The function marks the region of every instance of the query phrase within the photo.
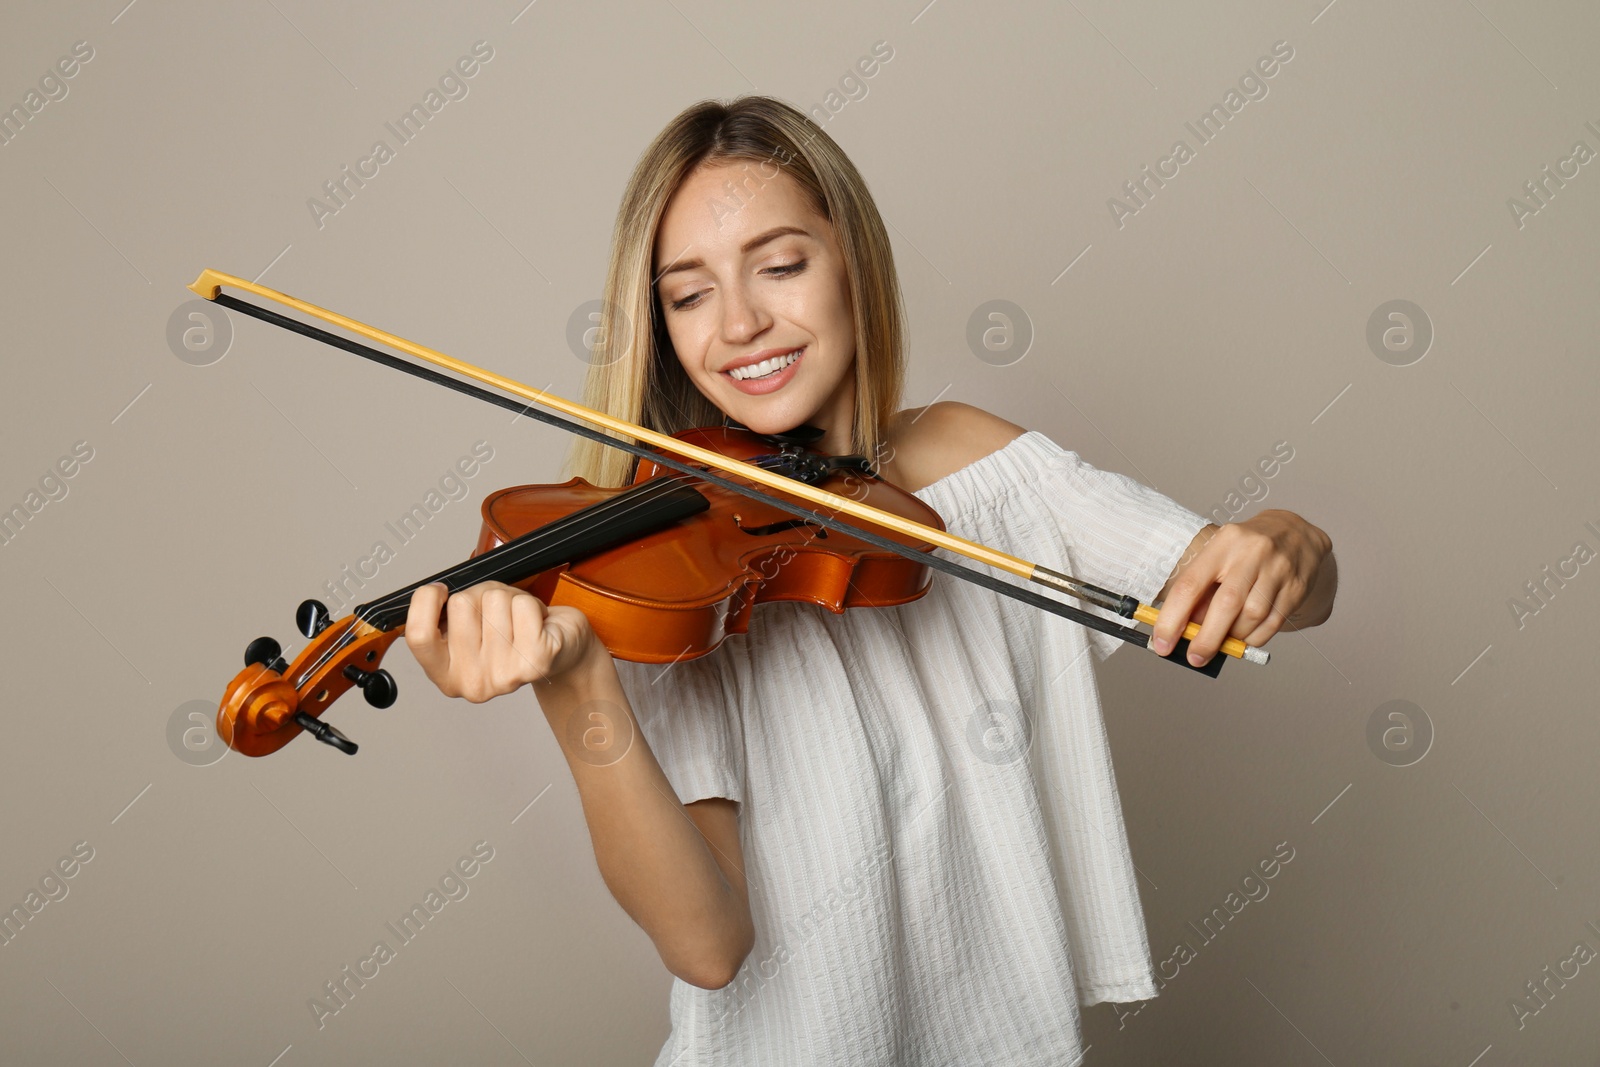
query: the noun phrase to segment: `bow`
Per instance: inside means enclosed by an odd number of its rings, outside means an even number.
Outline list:
[[[1161,612],[1130,595],[1117,593],[1021,558],[893,514],[589,408],[240,277],[205,268],[188,288],[203,298],[443,386],[623,450],[769,504],[827,528],[834,529],[1119,639],[1148,649],[1151,635],[1075,608],[957,562],[902,545],[896,541],[837,519],[841,513],[880,529],[889,530],[985,564],[1139,622],[1154,625]],[[223,286],[248,292],[398,350],[508,394],[571,417],[567,420],[220,292]],[[1167,662],[1216,678],[1224,660],[1214,655],[1205,666],[1195,667],[1186,661],[1187,642],[1201,631],[1198,623],[1189,622]],[[1270,654],[1230,636],[1218,651],[1263,666]],[[761,485],[782,495],[776,497],[711,470]],[[810,510],[784,498],[799,498],[818,507]],[[631,440],[621,440],[591,427],[598,427]]]

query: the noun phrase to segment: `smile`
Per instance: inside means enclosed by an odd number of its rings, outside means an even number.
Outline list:
[[[758,380],[767,378],[780,372],[800,358],[803,348],[781,356],[776,356],[762,362],[732,369],[725,373],[737,381]]]
[[[797,350],[756,363],[724,371],[732,387],[745,394],[753,396],[772,394],[784,388],[798,373],[798,365],[807,349],[803,346]]]

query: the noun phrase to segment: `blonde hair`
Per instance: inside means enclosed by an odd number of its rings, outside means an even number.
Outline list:
[[[667,203],[690,172],[700,166],[740,161],[770,165],[794,179],[817,213],[833,225],[842,251],[855,323],[855,412],[851,450],[878,463],[901,395],[904,376],[903,308],[888,234],[865,182],[841,148],[804,113],[773,97],[745,95],[726,103],[706,99],[684,110],[663,129],[642,154],[621,198],[602,300],[600,329],[596,329],[583,396],[587,406],[663,433],[724,423],[725,417],[690,381],[671,346],[654,285],[653,245]],[[634,457],[594,441],[579,437],[568,454],[567,471],[599,486],[618,486],[628,481]]]

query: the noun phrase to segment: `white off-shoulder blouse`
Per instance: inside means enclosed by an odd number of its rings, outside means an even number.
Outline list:
[[[937,571],[926,596],[902,607],[853,609],[839,616],[809,603],[757,605],[748,634],[731,636],[713,654],[667,666],[617,662],[641,729],[682,802],[720,796],[736,801],[756,943],[733,983],[712,991],[674,980],[670,1000],[672,1032],[655,1063],[664,1065],[1072,1065],[1082,1059],[1078,1005],[1150,999],[1158,992],[1090,655],[1103,660],[1123,642]],[[1150,603],[1206,519],[1125,475],[1098,469],[1032,430],[916,494],[940,513],[950,531]]]

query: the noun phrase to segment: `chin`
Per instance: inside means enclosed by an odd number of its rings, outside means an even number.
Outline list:
[[[736,408],[728,414],[733,419],[741,423],[755,433],[762,435],[785,433],[811,421],[815,413],[798,415],[788,414],[792,410],[786,406],[780,409],[742,411]]]

